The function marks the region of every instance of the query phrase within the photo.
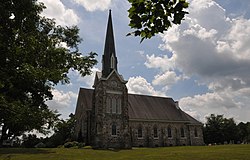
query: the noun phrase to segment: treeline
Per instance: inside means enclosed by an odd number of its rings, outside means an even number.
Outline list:
[[[45,137],[37,137],[37,135],[33,134],[23,135],[21,139],[22,139],[22,143],[20,140],[14,142],[16,142],[13,147],[20,147],[31,148],[35,147],[42,148],[46,147],[49,148],[53,148],[61,146],[63,146],[66,148],[74,146],[78,146],[79,147],[83,146],[83,144],[76,142],[73,141],[73,137],[75,124],[76,123],[75,116],[71,113],[69,116],[69,118],[65,120],[62,119],[56,123],[57,124],[53,127],[53,131],[54,133],[52,136],[44,138]]]
[[[203,132],[204,140],[205,144],[230,144],[250,143],[250,122],[245,123],[241,122],[237,124],[233,118],[226,118],[222,115],[216,115],[212,114],[207,118],[203,128]],[[53,128],[54,135],[44,138],[38,138],[35,134],[23,135],[21,139],[17,139],[13,142],[14,144],[9,146],[18,147],[25,147],[29,148],[34,147],[47,147],[52,148],[62,146],[66,148],[71,147],[83,147],[84,145],[83,143],[74,141],[73,137],[76,120],[74,115],[70,114],[68,119],[64,120],[59,120]]]
[[[238,125],[233,118],[226,118],[222,115],[217,115],[211,114],[210,116],[206,118],[206,122],[204,125],[203,130],[204,142],[207,144],[227,144],[231,143],[233,144],[246,143],[250,143],[250,122],[245,122],[247,123],[240,122]]]

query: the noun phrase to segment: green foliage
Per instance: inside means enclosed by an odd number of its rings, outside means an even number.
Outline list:
[[[64,144],[64,148],[78,148],[79,144],[77,141],[73,141],[71,142],[67,142]]]
[[[40,142],[42,141],[38,138],[37,137],[37,136],[33,134],[29,134],[28,136],[24,135],[23,136],[23,140],[22,147],[28,148],[32,148],[36,146],[34,145],[36,145]]]
[[[239,139],[241,142],[246,143],[250,143],[250,122],[245,123],[241,122],[237,125],[237,126],[239,133],[238,132]]]
[[[49,147],[56,147],[60,145],[65,145],[63,144],[72,141],[73,137],[74,129],[76,121],[76,120],[73,114],[72,113],[69,115],[69,119],[64,120],[62,119],[59,121],[57,123],[54,128],[54,133],[50,138],[46,139],[46,146]]]
[[[141,42],[146,38],[150,39],[153,36],[155,36],[155,34],[162,33],[165,31],[174,24],[179,24],[182,22],[180,21],[184,19],[185,14],[189,14],[185,10],[188,6],[188,2],[185,0],[128,0],[131,4],[131,8],[128,10],[129,14],[130,21],[129,25],[132,29],[136,29],[132,32],[127,34],[128,35],[140,36],[142,38]]]
[[[83,149],[93,149],[92,146],[84,146]]]
[[[0,149],[0,159],[23,160],[31,159],[34,160],[43,160],[41,159],[58,160],[60,159],[65,160],[83,160],[81,159],[94,160],[129,160],[133,159],[134,160],[249,160],[250,154],[250,145],[221,145],[219,146],[197,146],[173,147],[151,148],[136,148],[129,150],[117,150],[113,151],[109,150],[78,149],[64,148],[52,148],[40,149],[30,148],[32,149],[18,148]]]
[[[69,141],[71,142],[67,142],[64,144],[63,145],[64,148],[76,148],[74,149],[79,148],[84,148],[85,150],[84,145],[84,143],[80,143],[76,141]]]
[[[53,127],[54,122],[58,120],[58,113],[49,109],[45,102],[53,98],[51,91],[56,84],[60,83],[69,83],[69,78],[67,75],[70,69],[79,71],[83,77],[91,73],[91,68],[96,64],[95,53],[91,53],[85,56],[80,53],[77,46],[82,41],[78,34],[79,30],[76,26],[68,27],[56,26],[55,21],[39,15],[45,7],[42,3],[37,2],[37,0],[5,0],[0,2],[0,80],[0,124],[3,124],[3,135],[0,140],[0,144],[5,139],[21,135],[23,132],[35,129],[46,134],[46,129]]]
[[[239,128],[236,124],[233,118],[229,118],[229,119],[223,117],[223,115],[216,115],[212,114],[208,117],[207,118],[207,122],[205,123],[204,130],[203,135],[204,133],[204,140],[206,144],[212,143],[222,144],[226,142],[227,143],[234,142],[232,143],[237,143],[238,141],[243,142],[242,139],[241,137],[240,139],[240,132]]]

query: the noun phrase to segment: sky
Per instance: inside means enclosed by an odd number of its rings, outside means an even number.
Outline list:
[[[206,117],[211,114],[222,115],[227,118],[233,117],[236,122],[245,122],[250,121],[250,0],[189,0],[188,14],[180,25],[175,25],[167,31],[141,43],[139,37],[126,36],[127,33],[132,31],[129,27],[128,10],[130,6],[127,0],[41,0],[47,7],[41,15],[51,18],[55,18],[57,25],[68,26],[77,25],[80,30],[80,36],[83,40],[79,46],[81,53],[86,54],[92,51],[98,54],[98,63],[93,69],[93,74],[82,78],[77,71],[69,71],[70,84],[64,85],[57,85],[52,92],[54,96],[53,100],[46,102],[51,109],[56,109],[62,114],[62,118],[67,118],[69,114],[75,112],[77,98],[80,87],[88,88],[92,88],[95,72],[101,70],[101,57],[103,53],[108,16],[108,10],[112,9],[112,15],[115,40],[116,53],[118,58],[118,71],[128,81],[127,86],[129,93],[168,97],[172,97],[175,101],[179,101],[180,108],[201,122],[206,122]]]

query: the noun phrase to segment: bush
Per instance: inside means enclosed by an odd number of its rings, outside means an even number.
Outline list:
[[[78,147],[79,143],[75,141],[71,142],[67,142],[64,144],[64,148],[67,148]]]
[[[38,148],[45,148],[46,146],[44,143],[40,142],[33,147]]]
[[[83,149],[92,149],[92,146],[84,146]]]
[[[84,143],[78,143],[78,148],[82,148],[86,145]]]
[[[42,141],[38,138],[37,137],[35,134],[29,134],[28,136],[24,135],[23,136],[23,141],[22,146],[26,148],[31,148],[36,147],[34,146]]]

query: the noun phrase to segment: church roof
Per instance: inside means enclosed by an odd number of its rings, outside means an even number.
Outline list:
[[[106,78],[102,76],[102,72],[97,71],[96,74],[94,85],[95,86],[96,81],[102,80],[106,80],[109,79],[112,74],[116,74],[120,81],[124,83],[127,83],[127,80],[126,82],[121,74],[120,74],[115,70],[114,70],[109,74],[108,78],[107,76]]]
[[[77,109],[84,110],[91,110],[92,108],[92,99],[93,91],[95,90],[91,89],[81,88],[80,89],[78,96],[77,106],[76,111],[77,113]],[[78,108],[79,107],[81,108]]]
[[[182,122],[192,124],[201,124],[201,123],[183,111],[178,107],[176,107],[174,100],[171,98],[152,96],[142,95],[132,94],[128,94],[128,100],[129,104],[128,108],[129,114],[129,118],[130,120],[139,121],[152,121],[173,122]],[[80,88],[78,100],[81,96],[82,98],[81,105],[77,104],[77,107],[85,107],[89,110],[92,108],[92,102],[93,90],[92,89]],[[84,108],[80,109],[78,108],[78,110],[85,110]]]

